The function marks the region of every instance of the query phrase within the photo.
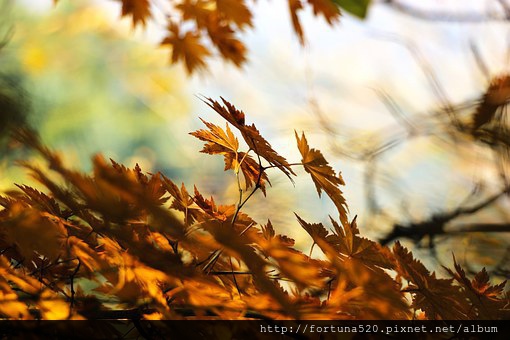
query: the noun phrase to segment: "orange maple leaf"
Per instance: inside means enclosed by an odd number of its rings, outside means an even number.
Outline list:
[[[169,35],[162,40],[161,45],[170,45],[172,48],[172,53],[171,60],[173,64],[180,60],[184,61],[188,74],[190,74],[197,69],[202,69],[206,67],[205,58],[209,56],[210,54],[209,50],[201,43],[200,34],[196,32],[187,32],[183,35],[181,35],[178,26],[171,23],[168,29]]]
[[[309,147],[304,132],[300,139],[296,131],[295,134],[299,150],[302,156],[302,164],[306,171],[310,174],[315,185],[320,198],[323,189],[338,209],[343,226],[348,224],[347,215],[347,204],[342,192],[338,187],[345,184],[340,174],[337,176],[320,151]]]
[[[216,0],[217,10],[223,18],[236,24],[236,26],[242,29],[246,26],[252,26],[252,14],[244,1],[245,0]]]
[[[330,217],[335,233],[327,237],[326,240],[336,248],[341,253],[349,257],[359,259],[366,265],[372,268],[375,266],[390,269],[394,267],[391,254],[388,249],[375,242],[363,237],[359,236],[359,230],[356,223],[357,215],[350,223],[344,224],[342,228],[334,219]]]
[[[178,186],[169,179],[163,175],[163,184],[165,188],[168,192],[174,199],[171,204],[170,208],[183,212],[185,215],[185,222],[186,226],[192,225],[197,216],[197,208],[192,206],[194,202],[193,198],[189,194],[182,182],[181,189],[179,189]]]
[[[245,179],[246,188],[252,187],[254,184],[259,186],[265,195],[266,191],[265,186],[266,181],[270,184],[269,180],[265,172],[261,169],[259,164],[248,154],[244,152],[238,152],[239,143],[227,124],[225,131],[220,127],[208,122],[201,120],[210,130],[198,130],[189,134],[207,143],[201,151],[208,154],[220,154],[224,155],[225,171],[232,169],[237,174],[240,168]]]
[[[430,273],[421,262],[413,258],[413,255],[397,241],[393,247],[393,251],[396,261],[396,270],[400,277],[405,278],[409,283],[409,288],[406,290],[413,295],[413,300],[412,307],[423,310],[429,319],[439,319],[448,320],[465,319],[470,308],[461,293],[459,287],[452,285],[452,279],[437,279],[435,273]]]
[[[239,66],[246,61],[246,53],[247,51],[245,45],[239,40],[235,36],[235,31],[228,25],[221,24],[217,23],[218,24],[212,24],[208,26],[208,33],[213,44],[217,46],[218,49],[224,58],[232,62],[237,66]]]
[[[150,5],[149,0],[120,0],[122,3],[122,16],[132,16],[133,26],[140,24],[143,26],[146,24],[146,20],[151,16]]]
[[[254,124],[250,125],[245,125],[245,114],[223,98],[221,97],[224,106],[210,98],[205,98],[204,102],[240,131],[245,141],[252,151],[267,161],[272,167],[276,167],[282,171],[292,182],[291,174],[295,175],[286,159],[278,154],[264,138],[260,134]]]
[[[302,10],[303,6],[301,0],[288,0],[289,11],[291,16],[291,20],[293,27],[294,31],[298,37],[300,42],[302,45],[305,43],[304,36],[303,28],[302,28],[298,15],[298,11]]]
[[[498,108],[510,100],[510,75],[503,75],[493,79],[481,100],[473,117],[472,130],[474,131],[493,120]]]
[[[334,2],[330,0],[307,0],[312,5],[314,14],[317,15],[322,14],[325,19],[330,25],[339,20],[340,16],[340,10],[338,6]]]
[[[455,272],[448,268],[443,266],[448,272],[463,288],[466,296],[474,307],[473,314],[474,318],[479,319],[497,319],[500,312],[509,301],[503,297],[503,290],[506,284],[506,280],[497,285],[491,285],[489,276],[485,268],[478,272],[472,280],[469,280],[461,266],[456,261],[455,256],[453,256]]]

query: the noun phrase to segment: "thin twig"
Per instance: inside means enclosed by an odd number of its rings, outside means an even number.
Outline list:
[[[77,266],[71,275],[70,280],[71,299],[70,302],[70,309],[72,310],[74,306],[75,302],[75,293],[76,293],[74,289],[74,279],[80,268],[81,264],[81,260],[78,258],[77,257],[78,263],[78,265]]]

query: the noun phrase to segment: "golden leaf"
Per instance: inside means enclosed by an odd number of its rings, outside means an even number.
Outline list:
[[[348,224],[347,215],[347,204],[342,192],[338,187],[345,184],[340,174],[337,176],[320,151],[315,149],[310,149],[310,148],[303,132],[300,139],[296,131],[295,134],[299,150],[302,156],[302,163],[305,171],[310,174],[315,185],[320,198],[323,189],[333,202],[339,212],[341,222],[344,226]]]

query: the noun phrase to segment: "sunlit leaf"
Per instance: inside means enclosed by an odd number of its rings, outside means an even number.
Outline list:
[[[345,226],[347,223],[347,208],[346,201],[341,190],[338,187],[345,184],[340,174],[337,176],[335,172],[328,163],[320,151],[309,147],[304,132],[300,138],[296,132],[295,132],[298,148],[302,156],[302,163],[305,170],[310,174],[320,197],[323,189],[333,202],[339,211],[340,219]]]
[[[120,0],[122,3],[122,16],[132,16],[133,26],[139,25],[145,25],[148,18],[151,17],[150,4],[149,0]]]
[[[179,61],[183,61],[185,63],[186,69],[189,74],[196,70],[205,68],[206,66],[205,58],[209,56],[210,54],[209,50],[201,43],[200,34],[189,31],[182,35],[177,25],[170,25],[168,31],[169,35],[161,41],[161,45],[170,45],[172,48],[172,55],[171,60],[173,64]]]

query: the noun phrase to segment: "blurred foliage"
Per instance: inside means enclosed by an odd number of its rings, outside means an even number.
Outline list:
[[[202,152],[224,156],[226,171],[233,170],[238,179],[239,203],[225,205],[204,197],[195,186],[193,193],[183,185],[179,186],[161,173],[145,174],[138,165],[134,170],[96,155],[92,175],[71,170],[61,161],[61,156],[43,145],[35,134],[26,129],[17,129],[17,141],[38,152],[46,161],[44,168],[27,161],[23,165],[46,189],[46,193],[23,184],[0,198],[0,317],[12,319],[177,319],[196,318],[241,319],[416,319],[504,319],[509,317],[507,306],[510,302],[504,284],[492,285],[485,268],[471,279],[454,259],[454,269],[448,269],[449,279],[438,278],[398,242],[390,249],[360,236],[355,217],[349,221],[346,202],[340,189],[344,182],[319,150],[310,147],[304,133],[295,136],[302,160],[291,164],[275,150],[254,125],[245,123],[245,114],[228,102],[205,99],[206,103],[229,123],[225,129],[205,121],[206,128],[192,134],[206,143]],[[266,191],[270,173],[281,172],[292,180],[301,165],[311,177],[320,195],[323,190],[337,207],[339,219],[331,217],[330,231],[321,223],[308,223],[296,214],[298,222],[322,253],[321,257],[308,256],[294,247],[294,241],[290,236],[278,234],[270,221],[264,224],[256,222],[242,210],[257,190]],[[240,148],[238,135],[244,140],[249,149]],[[94,289],[85,289],[91,282]]]
[[[122,4],[122,15],[130,17],[134,26],[140,25],[144,26],[147,22],[155,20],[156,12],[163,12],[166,19],[166,36],[160,44],[171,47],[171,63],[183,62],[189,74],[198,70],[207,68],[208,59],[216,50],[224,60],[231,62],[239,67],[247,61],[247,49],[241,37],[241,33],[247,29],[253,27],[252,16],[253,18],[252,8],[247,0],[173,0],[166,2],[164,7],[156,1],[144,0],[119,0]],[[355,9],[359,14],[359,6],[350,3],[327,0],[287,0],[293,28],[301,43],[305,44],[305,36],[300,17],[300,12],[306,8],[312,9],[315,16],[323,17],[330,26],[337,22],[340,16],[340,6],[346,5],[349,10]],[[162,9],[168,7],[168,10]]]
[[[190,108],[185,96],[186,84],[183,73],[178,70],[166,67],[163,52],[132,38],[128,27],[122,27],[111,23],[103,9],[89,5],[89,1],[74,1],[60,4],[57,8],[47,13],[30,12],[27,8],[13,6],[4,11],[3,26],[13,34],[0,54],[1,63],[0,72],[10,75],[1,91],[12,91],[22,85],[29,94],[32,110],[29,121],[39,132],[46,144],[64,151],[69,160],[85,169],[90,168],[89,155],[99,152],[131,164],[138,162],[147,169],[158,168],[171,173],[179,170],[171,165],[169,159],[178,149],[171,147],[179,142],[172,131]],[[156,160],[155,153],[164,154],[169,157]],[[10,119],[21,119],[21,115],[15,113]],[[0,187],[9,185],[3,178]],[[8,175],[17,177],[14,169]],[[181,155],[184,165],[186,157]]]
[[[342,8],[348,12],[357,16],[361,18],[365,18],[367,14],[369,6],[370,6],[371,0],[331,0],[335,3]]]
[[[0,273],[0,312],[4,317],[30,319],[98,318],[121,314],[123,318],[175,318],[211,315],[220,318],[370,318],[485,319],[508,318],[508,292],[504,292],[505,282],[492,285],[485,267],[471,279],[454,258],[454,270],[445,268],[451,279],[438,278],[397,241],[391,250],[359,235],[356,218],[349,220],[346,201],[340,188],[344,183],[342,176],[334,171],[320,151],[309,147],[305,134],[296,135],[301,162],[289,163],[276,152],[255,126],[246,124],[244,113],[226,101],[203,100],[230,124],[224,129],[203,120],[207,128],[191,134],[206,143],[201,152],[224,156],[224,170],[233,170],[238,182],[230,187],[240,194],[237,204],[223,205],[204,197],[197,188],[180,187],[156,169],[175,177],[176,166],[185,166],[185,156],[172,164],[164,156],[186,152],[185,143],[172,135],[187,104],[181,102],[183,74],[166,69],[157,50],[126,38],[126,32],[111,27],[109,18],[84,2],[61,1],[56,11],[37,18],[25,11],[16,9],[12,42],[1,54],[3,74],[0,91],[1,133],[14,127],[19,144],[36,151],[40,159],[20,163],[47,189],[45,193],[24,184],[0,197]],[[212,1],[178,2],[182,22],[170,22],[163,44],[172,46],[172,62],[183,62],[188,73],[206,66],[205,58],[212,53],[201,41],[205,35],[224,58],[239,66],[246,60],[244,46],[232,30],[251,26],[251,14],[244,2]],[[265,195],[271,183],[267,170],[279,170],[293,182],[295,166],[304,166],[320,196],[324,192],[338,210],[339,222],[332,218],[330,231],[321,223],[309,223],[296,215],[299,224],[310,236],[313,245],[308,256],[295,248],[295,241],[287,235],[278,235],[270,222],[259,224],[246,214],[245,205],[259,189]],[[456,128],[463,138],[499,147],[508,160],[508,130],[502,128],[509,96],[508,75],[494,79],[468,122],[451,120],[447,126]],[[435,235],[447,234],[446,223],[461,215],[469,215],[508,194],[506,173],[502,171],[505,187],[499,194],[476,207],[460,207],[452,212],[432,215],[429,221],[396,227],[383,243],[406,237],[418,243],[428,235],[432,246]],[[304,34],[297,14],[306,2],[331,25],[338,20],[340,12],[330,0],[289,1],[294,31],[304,44]],[[152,14],[149,0],[122,0],[122,16],[130,16],[134,26],[145,24]],[[362,18],[370,2],[333,1]],[[91,174],[65,166],[72,163],[90,171],[84,157],[99,152],[129,165],[106,161],[102,156],[93,157]],[[23,127],[26,113],[32,113],[28,121],[40,131],[44,143]],[[32,111],[21,87],[33,94]],[[241,151],[235,128],[248,148]],[[311,257],[315,246],[322,252],[318,258]],[[183,21],[193,28],[181,33]],[[120,313],[112,314],[110,308],[120,308]],[[2,180],[12,181],[2,173]],[[59,155],[52,148],[63,150]]]

